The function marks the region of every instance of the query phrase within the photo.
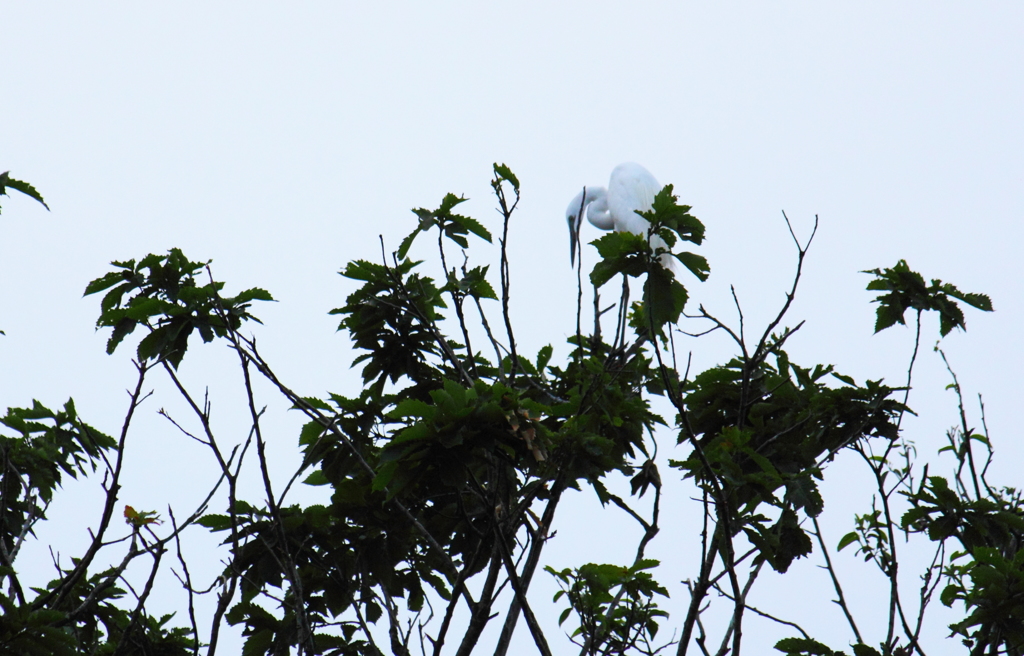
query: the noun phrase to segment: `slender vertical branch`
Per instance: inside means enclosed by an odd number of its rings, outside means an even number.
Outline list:
[[[194,645],[193,654],[198,655],[199,649],[201,642],[199,638],[198,626],[195,613],[195,605],[194,601],[195,595],[190,572],[182,551],[179,528],[171,506],[168,504],[168,514],[173,529],[173,533],[177,558],[182,568],[182,576],[178,578],[187,592],[189,621],[195,641]]]
[[[511,363],[510,380],[514,383],[519,367],[514,333],[512,327],[509,307],[510,289],[510,276],[507,250],[509,225],[512,214],[519,202],[519,190],[515,189],[515,202],[509,207],[502,186],[497,179],[492,185],[498,199],[503,220],[502,236],[500,240],[501,257],[500,268],[500,277],[501,283],[503,316],[509,344]]]
[[[974,460],[972,444],[972,432],[968,425],[963,402],[962,390],[959,381],[948,360],[943,350],[936,348],[953,380],[953,387],[957,397],[960,422],[960,429],[963,436],[964,448],[967,455],[967,459],[976,500],[982,498],[978,476]]]
[[[257,411],[249,368],[249,359],[245,357],[244,353],[236,349],[240,359],[252,426],[256,437],[257,454],[260,465],[260,470],[268,505],[280,543],[281,554],[284,559],[284,570],[291,586],[295,600],[294,611],[298,628],[297,639],[300,645],[300,649],[305,648],[311,653],[315,653],[312,630],[306,614],[303,584],[290,549],[288,535],[285,529],[279,507],[274,495],[266,453],[266,447],[262,432],[260,420],[264,410]]]
[[[906,410],[906,405],[909,399],[911,388],[913,370],[919,350],[921,331],[921,316],[922,310],[918,309],[916,313],[914,345],[911,358],[908,366],[906,387],[903,404],[905,408],[901,408],[897,421],[897,431],[900,427]]]
[[[816,517],[811,517],[815,531],[815,536],[818,542],[827,565],[823,568],[828,571],[835,591],[837,595],[837,599],[833,602],[840,606],[855,637],[858,643],[863,643],[863,639],[848,606],[839,580],[829,554],[829,550],[823,538],[820,526]]]

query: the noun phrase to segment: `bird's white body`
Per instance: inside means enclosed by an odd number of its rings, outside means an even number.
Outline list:
[[[650,172],[639,164],[626,163],[616,166],[612,172],[608,188],[586,186],[569,204],[566,213],[571,235],[571,258],[574,262],[580,226],[584,208],[590,223],[601,230],[611,230],[646,235],[649,224],[637,211],[647,211],[651,209],[656,194],[661,190],[661,186]],[[651,244],[656,246],[665,244],[656,236]]]

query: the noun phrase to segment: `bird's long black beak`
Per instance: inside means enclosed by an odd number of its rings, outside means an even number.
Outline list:
[[[570,258],[571,266],[575,268],[575,254],[580,247],[579,240],[579,234],[581,226],[583,214],[587,204],[587,188],[584,186],[581,198],[580,207],[574,216],[567,217],[570,233]]]
[[[568,222],[570,234],[570,258],[571,266],[575,268],[575,255],[579,246],[580,215],[568,218]]]

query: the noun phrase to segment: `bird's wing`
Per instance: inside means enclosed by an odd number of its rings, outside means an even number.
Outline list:
[[[651,210],[655,195],[662,188],[652,174],[639,164],[627,163],[618,166],[613,170],[608,192],[608,205],[615,222],[616,230],[632,232],[638,234],[646,234],[647,222],[635,212]]]

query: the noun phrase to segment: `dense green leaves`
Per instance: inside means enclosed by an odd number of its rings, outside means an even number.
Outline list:
[[[202,428],[195,439],[210,448],[224,486],[189,519],[220,538],[227,561],[212,588],[225,622],[241,628],[244,654],[407,654],[444,648],[469,652],[493,617],[507,615],[507,637],[520,610],[495,606],[528,591],[545,545],[556,536],[559,502],[566,489],[591,490],[609,512],[623,511],[640,533],[632,566],[591,563],[547,570],[558,582],[559,622],[586,654],[658,653],[669,645],[656,645],[669,591],[654,579],[645,550],[665,522],[680,522],[682,515],[661,507],[663,486],[689,483],[703,504],[704,527],[683,526],[701,546],[701,560],[671,639],[706,647],[701,615],[719,592],[732,615],[720,652],[738,646],[747,590],[765,563],[781,574],[813,550],[817,518],[827,509],[820,484],[834,459],[855,451],[876,473],[882,505],[856,517],[856,529],[839,539],[838,550],[853,545],[899,587],[893,536],[897,528],[955,546],[926,578],[944,604],[966,610],[950,629],[978,653],[1020,653],[1024,646],[1024,505],[1017,490],[990,488],[972,450],[991,447],[987,437],[963,428],[944,450],[957,458],[956,476],[924,475],[890,461],[913,450],[900,434],[900,417],[910,410],[880,381],[857,382],[828,365],[799,366],[782,349],[796,330],[772,334],[790,307],[788,302],[755,346],[702,310],[702,317],[729,331],[739,349],[734,358],[695,374],[675,368],[676,329],[690,296],[677,275],[684,269],[703,282],[711,272],[705,257],[678,247],[703,244],[705,228],[666,186],[643,215],[651,227],[647,235],[611,232],[593,242],[601,258],[589,276],[598,289],[619,275],[642,285],[642,295],[620,311],[611,344],[602,337],[599,298],[593,334],[584,334],[581,319],[564,352],[548,344],[529,357],[515,344],[506,243],[521,184],[508,165],[494,164],[492,184],[501,212],[499,284],[491,284],[489,266],[470,261],[471,234],[491,243],[491,231],[476,219],[455,213],[465,199],[448,193],[435,210],[415,209],[416,224],[389,258],[350,261],[341,272],[353,289],[333,314],[357,350],[364,386],[355,396],[295,394],[239,331],[253,302],[273,299],[257,287],[227,298],[203,261],[191,261],[179,250],[122,262],[87,286],[86,295],[103,293],[97,326],[110,329],[109,354],[141,325],[145,332],[136,349],[142,377],[150,360],[180,367],[191,335],[227,338],[245,365],[250,425],[232,433],[254,435],[231,452],[215,441],[208,407],[189,401]],[[116,441],[81,422],[71,401],[62,410],[11,408],[0,422],[0,578],[0,652],[196,654],[199,638],[189,629],[171,628],[171,616],[151,617],[125,568],[137,558],[152,561],[154,578],[182,520],[160,510],[171,526],[155,526],[155,512],[126,509],[120,537],[98,535],[85,558],[74,558],[45,589],[22,588],[12,564],[62,482],[107,464],[105,523],[120,509]],[[879,291],[876,331],[904,321],[906,309],[939,311],[941,335],[965,326],[958,302],[991,311],[989,298],[923,278],[901,261],[892,269],[874,270],[869,289]],[[296,437],[303,459],[285,486],[271,480],[266,435],[249,375],[262,375],[306,418]],[[675,483],[661,476],[655,430],[668,424],[676,437]],[[241,499],[242,465],[254,441],[263,488],[258,502]],[[801,632],[774,647],[791,656],[844,656]],[[902,656],[915,650],[890,635],[877,649],[863,643],[855,627],[854,656]],[[417,237],[436,228],[436,256],[416,262],[408,256]],[[125,550],[122,564],[95,572],[94,552],[114,546]],[[319,503],[299,505],[287,494],[298,481],[317,488]],[[910,506],[896,528],[886,503],[898,491]],[[524,618],[542,654],[547,646],[524,604]],[[2,182],[43,202],[34,189],[4,175]],[[654,403],[671,403],[671,423],[654,412]],[[452,244],[463,251],[456,260],[445,253]],[[628,476],[630,495],[617,496]]]
[[[363,379],[367,382],[377,379],[380,387],[387,378],[393,382],[406,375],[413,381],[424,381],[432,377],[428,363],[431,357],[442,356],[445,346],[434,329],[434,322],[440,318],[439,311],[447,306],[432,279],[411,272],[418,262],[403,260],[393,267],[358,260],[349,264],[340,275],[365,283],[349,296],[345,306],[332,310],[331,314],[344,316],[338,328],[347,330],[355,347],[366,352],[355,359],[353,363],[367,362],[363,369]]]
[[[571,614],[575,614],[579,624],[571,635],[576,643],[584,646],[587,654],[624,653],[637,648],[642,653],[649,649],[659,630],[659,619],[669,615],[658,607],[654,596],[668,597],[668,591],[656,581],[648,571],[660,564],[654,560],[640,560],[631,567],[589,563],[578,568],[554,569],[550,567],[545,568],[558,582],[562,589],[553,596],[555,602],[564,597],[568,604],[559,617],[559,625],[564,624]]]
[[[8,408],[6,415],[0,418],[0,426],[13,431],[15,435],[0,433],[0,540],[5,554],[13,554],[24,538],[31,533],[34,524],[45,518],[44,512],[65,475],[76,478],[96,470],[104,451],[116,447],[116,442],[110,437],[86,424],[78,417],[73,401],[69,400],[60,411],[53,411],[34,400],[32,408]]]
[[[948,607],[960,601],[969,612],[964,619],[949,626],[952,632],[962,637],[969,646],[983,650],[1003,645],[1013,654],[1024,648],[1024,546],[1024,504],[1019,491],[1009,488],[998,490],[987,486],[971,494],[969,490],[952,488],[943,476],[926,476],[916,490],[906,494],[911,506],[903,515],[901,525],[905,530],[923,533],[936,542],[955,540],[958,548],[945,571],[946,582],[939,599]],[[967,449],[957,448],[953,452],[961,463],[967,463]],[[952,434],[951,441],[964,443],[972,437]]]
[[[204,342],[211,342],[215,336],[224,337],[229,330],[237,330],[245,320],[260,321],[247,311],[253,301],[273,301],[268,291],[251,287],[233,298],[219,295],[224,283],[212,281],[202,286],[197,279],[210,262],[192,262],[178,249],[171,249],[166,256],[149,255],[139,261],[112,262],[117,269],[89,283],[84,295],[107,291],[101,302],[101,313],[96,325],[113,329],[107,344],[107,353],[113,353],[121,342],[141,324],[150,331],[138,344],[137,355],[140,361],[151,360],[165,361],[175,368],[179,365],[187,349],[188,337],[197,330]]]
[[[905,313],[907,309],[914,309],[919,313],[925,311],[938,311],[940,319],[940,334],[944,337],[955,328],[965,329],[964,313],[953,298],[981,310],[989,312],[993,310],[990,298],[983,294],[961,292],[953,285],[934,279],[927,286],[919,273],[912,271],[904,260],[900,260],[894,267],[885,269],[875,269],[863,271],[876,277],[867,286],[868,290],[889,292],[878,296],[873,302],[877,302],[875,329],[876,333],[897,323],[905,325]]]
[[[823,465],[835,457],[840,450],[870,436],[892,439],[896,436],[896,419],[904,406],[891,398],[893,389],[871,381],[859,388],[848,377],[836,375],[831,366],[818,365],[808,370],[792,363],[784,351],[774,347],[776,367],[764,361],[753,371],[739,359],[703,372],[684,388],[690,434],[681,434],[680,443],[697,441],[689,458],[671,463],[710,491],[714,488],[704,462],[709,463],[717,479],[725,483],[736,508],[749,509],[735,520],[763,557],[778,571],[786,571],[793,559],[811,552],[812,547],[794,511],[801,510],[809,517],[815,517],[823,511],[823,501],[817,487]],[[777,507],[781,512],[773,522],[754,511],[761,503]],[[832,377],[851,382],[835,388],[825,384]]]
[[[437,209],[432,211],[421,208],[412,210],[420,220],[414,231],[404,238],[397,252],[397,257],[401,260],[405,259],[414,240],[421,232],[425,232],[436,226],[442,234],[462,248],[469,248],[469,243],[466,236],[471,233],[491,243],[491,234],[483,225],[473,218],[452,213],[454,208],[468,199],[449,193],[444,198]]]

